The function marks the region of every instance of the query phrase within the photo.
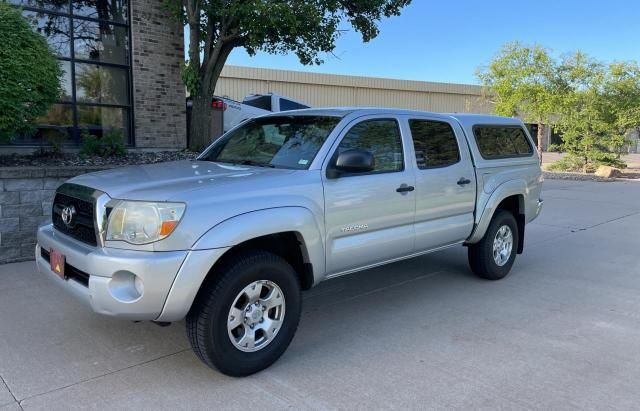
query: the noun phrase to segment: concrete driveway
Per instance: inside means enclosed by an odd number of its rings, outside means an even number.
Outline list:
[[[152,324],[117,321],[90,313],[47,280],[37,275],[32,262],[0,266],[0,409],[154,409],[400,409],[481,409],[631,409],[640,405],[640,182],[595,183],[591,182],[547,181],[544,196],[546,203],[542,217],[528,228],[525,255],[519,256],[510,277],[496,283],[475,278],[466,266],[466,251],[462,247],[387,266],[324,283],[305,295],[303,319],[297,335],[286,354],[272,368],[246,379],[231,379],[203,366],[189,350],[182,322],[163,329]]]

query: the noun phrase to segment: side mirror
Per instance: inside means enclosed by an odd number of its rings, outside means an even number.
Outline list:
[[[349,149],[339,154],[332,166],[327,169],[327,178],[337,178],[344,173],[363,173],[372,171],[375,167],[375,160],[372,153],[365,150],[357,149]]]

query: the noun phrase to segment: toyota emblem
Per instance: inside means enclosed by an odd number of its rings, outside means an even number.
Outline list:
[[[75,207],[72,205],[68,206],[65,206],[62,210],[61,215],[62,221],[63,221],[65,225],[70,226],[72,222],[74,216],[76,212]]]

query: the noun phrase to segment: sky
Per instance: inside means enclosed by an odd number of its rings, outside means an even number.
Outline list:
[[[323,56],[324,64],[317,66],[302,66],[295,55],[269,55],[263,52],[251,58],[243,49],[234,49],[226,64],[269,68],[428,81],[477,84],[476,71],[479,66],[486,65],[505,42],[518,41],[528,44],[539,44],[550,49],[555,56],[579,50],[601,61],[615,61],[640,60],[640,0],[520,0],[451,1],[433,0],[415,0],[398,16],[381,21],[379,37],[368,43],[362,43],[360,35],[351,30],[339,39],[334,54]]]

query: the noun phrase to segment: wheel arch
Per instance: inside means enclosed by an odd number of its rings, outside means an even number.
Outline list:
[[[217,272],[217,268],[223,265],[225,261],[240,253],[251,250],[260,250],[269,252],[279,256],[288,262],[294,269],[298,275],[301,288],[304,290],[310,289],[314,284],[314,271],[313,264],[310,262],[309,255],[303,236],[298,232],[292,231],[282,231],[248,239],[237,244],[229,248],[212,266],[205,279]]]
[[[312,283],[316,283],[325,270],[325,259],[323,238],[314,214],[311,210],[304,207],[292,206],[290,207],[280,207],[257,210],[230,218],[214,226],[198,239],[191,249],[196,250],[202,250],[229,247],[233,249],[249,242],[260,243],[263,249],[267,246],[261,239],[271,236],[271,239],[284,239],[290,244],[294,244],[293,238],[299,243],[299,251],[305,263],[311,264],[314,276]]]
[[[483,208],[483,211],[475,226],[474,231],[466,242],[466,244],[474,244],[478,242],[483,238],[496,211],[500,209],[508,211],[512,213],[516,219],[518,227],[518,245],[517,254],[523,253],[525,228],[526,220],[526,204],[527,186],[525,181],[521,180],[511,180],[497,187],[487,200]]]

